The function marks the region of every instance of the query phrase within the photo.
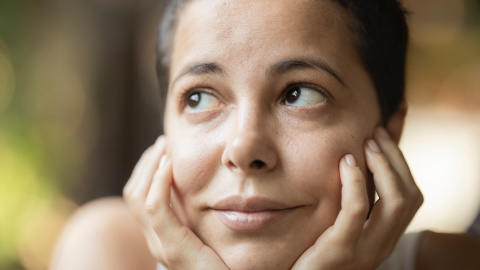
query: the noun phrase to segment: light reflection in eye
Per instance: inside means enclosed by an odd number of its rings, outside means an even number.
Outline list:
[[[213,95],[203,92],[194,92],[188,96],[186,104],[189,110],[196,111],[208,110],[213,109],[220,106],[220,100]]]
[[[325,95],[318,91],[307,87],[299,86],[290,88],[286,93],[285,102],[286,105],[299,107],[302,106],[310,106],[318,104],[324,102],[326,99]]]

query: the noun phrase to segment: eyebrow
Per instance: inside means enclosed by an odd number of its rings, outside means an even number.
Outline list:
[[[226,73],[225,69],[221,66],[215,63],[209,62],[211,63],[204,63],[194,64],[186,67],[174,80],[172,84],[175,84],[176,81],[182,77],[186,75],[191,75],[212,74],[216,74],[221,76],[225,76],[227,74]]]
[[[304,69],[316,69],[322,70],[327,72],[335,78],[344,86],[346,86],[345,82],[338,72],[335,71],[329,64],[324,61],[320,59],[288,59],[290,60],[281,61],[276,63],[270,67],[267,71],[267,75],[272,77],[283,74],[287,73],[293,70]]]
[[[345,82],[342,78],[329,64],[324,61],[320,59],[290,59],[275,63],[271,67],[266,70],[267,76],[273,77],[290,72],[291,71],[301,69],[314,69],[326,71],[339,81],[343,86],[346,86]],[[172,84],[174,84],[182,77],[188,75],[215,74],[222,76],[225,76],[227,72],[221,65],[211,62],[195,64],[186,67],[174,80]]]

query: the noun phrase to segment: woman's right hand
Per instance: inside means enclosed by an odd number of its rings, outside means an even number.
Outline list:
[[[131,176],[123,190],[123,196],[130,210],[140,222],[150,251],[156,260],[164,265],[169,269],[229,269],[212,249],[207,246],[187,227],[181,224],[170,206],[170,193],[173,182],[173,177],[171,161],[166,152],[166,136],[160,136],[155,144],[146,150],[135,167]]]

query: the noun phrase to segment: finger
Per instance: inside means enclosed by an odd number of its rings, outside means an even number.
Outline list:
[[[402,153],[397,144],[391,138],[386,130],[382,127],[377,127],[374,132],[374,139],[378,144],[380,148],[392,165],[392,166],[401,177],[402,182],[403,182],[409,186],[416,186],[412,176],[408,165]]]
[[[365,147],[365,155],[367,166],[372,173],[376,189],[379,196],[379,200],[375,204],[369,219],[366,223],[365,230],[365,238],[369,246],[374,247],[381,248],[378,252],[382,258],[389,254],[397,240],[400,236],[410,221],[410,219],[405,217],[404,213],[408,210],[405,189],[401,181],[400,177],[392,167],[388,159],[374,140],[367,140]]]
[[[164,256],[163,261],[170,267],[185,269],[227,269],[218,255],[213,250],[209,248],[187,227],[181,224],[170,206],[170,192],[173,181],[173,174],[171,166],[171,160],[164,154],[161,159],[159,167],[156,173],[146,200],[145,205],[147,212],[151,218],[152,225],[161,243]]]
[[[401,151],[396,142],[391,139],[387,131],[382,127],[377,127],[374,133],[374,137],[380,147],[392,166],[392,169],[400,176],[398,183],[402,186],[403,196],[407,205],[405,213],[405,217],[402,217],[402,220],[406,220],[409,222],[423,202],[423,196],[420,190],[416,184],[406,161]]]
[[[138,182],[141,181],[141,176],[143,172],[148,165],[150,160],[151,160],[152,153],[155,151],[155,147],[159,147],[162,142],[163,138],[162,137],[164,136],[160,136],[153,145],[147,148],[144,152],[135,166],[132,172],[131,176],[128,181],[124,188],[124,192],[126,191],[130,191],[135,187],[136,187]]]
[[[161,136],[152,147],[150,147],[142,157],[133,173],[129,182],[123,191],[124,198],[127,205],[135,215],[142,227],[147,228],[148,226],[148,219],[144,208],[146,196],[152,180],[152,177],[145,176],[145,170],[152,166],[156,167],[159,162],[155,162],[155,155],[161,154],[164,150],[165,144],[163,136]]]
[[[379,127],[374,131],[374,136],[380,147],[385,155],[392,165],[393,169],[397,172],[400,177],[400,184],[403,185],[406,192],[408,203],[414,205],[413,210],[413,214],[416,212],[423,202],[423,196],[414,179],[409,168],[408,164],[405,159],[401,151],[398,146],[390,137],[387,131],[383,127]]]
[[[341,209],[333,227],[334,231],[339,232],[339,240],[346,244],[356,243],[361,235],[361,232],[365,223],[369,208],[369,204],[366,186],[365,178],[358,166],[357,165],[354,156],[348,153],[340,162],[340,176],[342,184],[342,188]]]
[[[391,200],[393,199],[402,198],[403,190],[403,185],[398,174],[393,168],[390,163],[387,157],[383,152],[375,140],[370,139],[366,141],[364,146],[365,158],[366,163],[369,170],[372,174],[376,190],[380,198]]]
[[[161,158],[157,170],[154,175],[144,206],[146,211],[150,218],[150,227],[156,236],[156,238],[160,240],[162,252],[161,258],[157,258],[165,265],[169,262],[164,253],[168,250],[168,247],[173,245],[176,243],[171,243],[171,237],[175,238],[178,230],[183,226],[175,215],[170,207],[170,192],[173,181],[173,174],[168,166],[172,166],[168,162],[168,157],[164,154]],[[173,230],[173,234],[168,232]]]
[[[157,172],[155,173],[153,181],[145,202],[145,207],[147,212],[151,218],[151,224],[162,243],[162,246],[169,247],[175,247],[179,245],[186,236],[187,232],[184,227],[178,219],[170,206],[170,194],[173,181],[173,175],[171,167],[171,162],[167,156],[163,154]]]
[[[166,147],[166,143],[165,136],[160,136],[154,145],[152,152],[144,164],[144,166],[140,169],[133,185],[133,190],[132,192],[134,197],[139,198],[141,202],[143,207],[144,202],[153,179],[155,171],[157,170],[160,158],[165,152]]]
[[[140,171],[142,171],[146,165],[153,150],[154,146],[152,145],[145,150],[139,160],[136,164],[129,179],[128,180],[123,190],[124,195],[125,197],[125,193],[130,191],[137,181],[139,177]]]
[[[369,206],[367,193],[365,179],[354,158],[351,154],[348,154],[340,160],[339,168],[342,185],[342,190],[341,209],[334,224],[321,235],[314,245],[307,249],[295,263],[292,269],[325,269],[337,269],[338,267],[331,268],[332,266],[351,258],[348,254],[354,254],[362,234],[363,227],[368,213]]]
[[[170,192],[173,181],[173,175],[172,171],[170,167],[171,163],[167,155],[163,154],[158,164],[158,168],[154,175],[145,203],[146,209],[152,211],[149,211],[152,216],[157,216],[157,210],[162,210],[167,212],[165,213],[169,215],[171,211],[166,211],[168,209],[163,209],[164,206],[170,208]]]
[[[401,202],[403,198],[402,189],[399,178],[391,166],[386,156],[382,153],[380,148],[374,140],[371,139],[366,141],[364,148],[365,154],[365,158],[368,169],[372,172],[375,187],[379,197],[372,210],[370,218],[368,222],[376,224],[382,231],[388,231],[396,221],[398,214],[394,208],[397,202]],[[395,217],[390,215],[395,214]],[[378,235],[379,232],[375,233]]]

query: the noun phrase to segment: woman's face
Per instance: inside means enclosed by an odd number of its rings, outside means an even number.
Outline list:
[[[341,185],[339,175],[339,161],[347,153],[353,154],[364,172],[363,143],[380,121],[380,112],[374,87],[356,52],[344,10],[331,1],[305,0],[250,0],[246,1],[196,0],[188,4],[181,13],[174,38],[165,122],[169,154],[172,158],[174,181],[172,196],[173,209],[183,223],[187,225],[233,269],[274,269],[289,268],[302,253],[333,223],[340,209]]]

